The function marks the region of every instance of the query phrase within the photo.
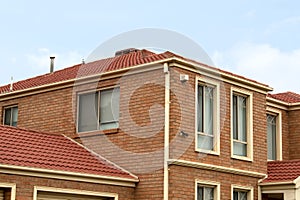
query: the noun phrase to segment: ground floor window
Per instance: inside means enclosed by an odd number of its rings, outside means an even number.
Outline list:
[[[219,183],[210,182],[204,181],[200,181],[196,180],[196,200],[219,200],[220,193],[219,195],[220,186]]]
[[[251,187],[243,186],[239,186],[233,185],[232,188],[232,200],[253,200],[253,188]]]

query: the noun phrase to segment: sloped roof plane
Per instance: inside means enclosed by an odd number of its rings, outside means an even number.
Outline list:
[[[93,175],[125,179],[137,180],[137,177],[133,175],[107,160],[98,155],[93,153],[69,138],[60,134],[50,134],[16,128],[15,127],[0,125],[0,167],[3,165],[27,167],[32,168],[70,172]]]

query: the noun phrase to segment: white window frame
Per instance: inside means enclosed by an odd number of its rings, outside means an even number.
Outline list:
[[[282,160],[282,114],[281,110],[269,107],[267,107],[267,113],[265,114],[268,114],[276,116],[276,160]],[[269,160],[267,161],[273,161],[271,160],[267,159]]]
[[[7,106],[3,107],[3,125],[5,125],[6,109],[18,108],[16,109],[18,109],[18,113],[19,111],[18,105],[10,105],[12,106]],[[13,126],[12,123],[12,118],[13,118],[11,114],[10,125],[8,126]],[[18,124],[18,119],[17,122]],[[19,113],[18,114],[19,116]]]
[[[14,183],[4,183],[0,182],[0,187],[3,188],[9,188],[11,191],[11,198],[9,199],[14,200],[16,199],[16,184]]]
[[[69,189],[52,187],[36,186],[34,186],[33,196],[33,200],[37,200],[38,192],[49,192],[66,194],[79,195],[83,195],[101,197],[105,197],[114,198],[114,200],[118,200],[118,195],[117,193],[99,192],[83,190],[73,189]]]
[[[231,184],[231,200],[233,200],[233,193],[235,190],[244,191],[242,192],[247,192],[247,200],[253,200],[254,198],[253,190],[254,192],[254,190],[252,186],[245,186],[237,185],[233,184],[232,186]]]
[[[253,161],[253,93],[249,91],[239,88],[235,87],[231,87],[230,97],[230,101],[231,125],[231,158],[247,161]],[[234,142],[233,135],[233,95],[236,95],[247,96],[246,100],[247,102],[246,115],[247,113],[247,155],[245,156],[234,155],[233,151],[234,145],[233,140]]]
[[[204,153],[216,155],[220,155],[220,83],[214,80],[206,78],[200,77],[196,77],[195,86],[195,151]],[[213,103],[214,109],[214,115],[213,113],[214,119],[214,125],[213,129],[214,141],[214,145],[215,143],[213,150],[209,150],[203,149],[198,148],[198,125],[197,121],[198,111],[197,107],[198,101],[198,86],[201,85],[206,86],[210,86],[214,87],[214,105]]]
[[[112,89],[119,88],[119,92],[120,91],[120,87],[119,85],[115,85],[117,86],[106,87],[96,90],[90,90],[82,92],[78,92],[77,95],[77,99],[76,116],[76,132],[79,133],[86,133],[98,131],[101,131],[110,130],[108,129],[101,130],[100,127],[100,105],[100,95],[101,91],[109,90]],[[79,131],[79,112],[80,100],[80,96],[83,95],[91,93],[94,93],[92,92],[98,93],[98,108],[97,125],[97,129],[88,131]],[[120,103],[120,98],[119,100],[119,105]],[[120,116],[119,119],[120,121]],[[120,113],[120,110],[119,111]]]
[[[195,200],[197,200],[197,193],[198,185],[200,185],[204,187],[206,186],[209,187],[213,187],[214,189],[214,200],[220,200],[220,183],[218,182],[208,181],[204,180],[200,180],[196,179],[195,182]]]

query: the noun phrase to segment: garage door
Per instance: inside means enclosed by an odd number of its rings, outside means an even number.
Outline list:
[[[82,195],[70,194],[63,193],[45,192],[38,192],[37,199],[38,200],[114,200],[114,198],[112,197],[99,197],[86,195]]]
[[[0,188],[0,200],[3,200],[4,198],[4,190],[1,190]]]

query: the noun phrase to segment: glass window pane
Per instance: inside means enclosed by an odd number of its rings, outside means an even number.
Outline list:
[[[197,122],[198,132],[203,132],[203,86],[198,86],[198,97],[197,114]]]
[[[204,195],[205,193],[204,199],[207,200],[214,200],[214,188],[210,187],[205,187],[204,190],[205,190]]]
[[[203,187],[198,186],[197,189],[197,200],[203,200]]]
[[[84,94],[79,96],[79,109],[78,126],[78,130],[79,132],[88,131],[97,130],[98,122],[97,124],[98,114],[98,93],[90,93],[88,94]]]
[[[232,115],[233,114],[232,118],[233,122],[232,121],[233,125],[233,139],[238,139],[238,135],[237,126],[238,123],[237,118],[238,115],[237,110],[237,96],[233,95],[233,111]]]
[[[119,117],[119,97],[120,93],[119,92],[119,88],[115,88],[115,89],[104,90],[100,92],[100,129],[105,130],[103,129],[117,128],[119,124],[118,125]]]
[[[239,200],[238,196],[238,192],[236,191],[234,191],[233,194],[233,200]]]
[[[245,156],[247,155],[247,144],[245,144],[238,142],[234,141],[233,144],[233,153],[234,155]]]
[[[268,159],[272,160],[276,160],[276,116],[271,115],[267,115],[267,139],[268,155]]]
[[[240,196],[239,200],[247,200],[247,192],[239,192],[239,198]]]
[[[213,137],[209,136],[202,135],[198,134],[198,148],[201,149],[209,150],[213,150]]]
[[[4,124],[7,125],[11,125],[11,108],[6,108],[5,111],[5,115]]]
[[[238,140],[243,141],[247,141],[246,136],[247,135],[246,132],[247,132],[246,129],[246,97],[238,96]]]
[[[12,121],[11,125],[16,127],[17,126],[18,114],[18,107],[13,107],[12,110],[12,119],[11,117]]]
[[[205,87],[205,117],[204,122],[205,120],[205,126],[204,124],[205,131],[204,131],[206,134],[213,135],[213,88],[211,87]]]

